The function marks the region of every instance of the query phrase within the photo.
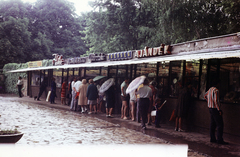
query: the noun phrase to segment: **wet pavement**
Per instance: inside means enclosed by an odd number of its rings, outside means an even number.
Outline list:
[[[148,126],[148,129],[143,133],[140,127],[140,123],[129,120],[122,120],[119,115],[115,115],[114,118],[106,118],[105,114],[93,114],[95,115],[82,114],[70,111],[68,106],[60,105],[60,101],[55,104],[50,104],[45,101],[35,101],[30,97],[19,98],[15,96],[7,95],[0,95],[0,129],[12,129],[16,128],[20,131],[24,133],[24,135],[20,141],[15,144],[19,146],[25,145],[38,146],[58,146],[79,145],[83,146],[90,145],[128,145],[145,144],[162,145],[160,144],[168,145],[183,144],[188,145],[188,156],[195,156],[199,157],[204,156],[240,156],[240,146],[239,137],[228,136],[225,140],[231,143],[228,145],[223,145],[213,144],[209,142],[209,138],[206,132],[199,133],[199,132],[175,132],[170,124],[161,124],[162,127],[157,129],[152,126]]]

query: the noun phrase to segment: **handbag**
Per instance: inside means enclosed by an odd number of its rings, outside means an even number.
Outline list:
[[[51,93],[51,91],[49,91],[46,99],[47,103],[49,101]]]
[[[171,116],[169,120],[170,121],[175,121],[176,117],[175,112],[175,108],[172,112]]]
[[[156,116],[156,110],[152,110],[154,111],[151,111],[151,116]]]

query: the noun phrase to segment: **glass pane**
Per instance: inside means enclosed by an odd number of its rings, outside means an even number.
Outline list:
[[[182,61],[173,61],[175,62],[171,62],[172,69],[170,83],[171,86],[169,87],[171,87],[170,92],[170,96],[178,96],[180,87],[182,83],[182,79],[183,65]]]
[[[186,77],[199,76],[199,72],[200,60],[196,60],[194,61],[187,61],[186,64]]]
[[[79,75],[79,68],[74,68],[74,76],[78,77]]]
[[[112,67],[108,67],[110,68],[109,75],[110,78],[113,77],[111,78],[115,78],[117,70],[116,72],[116,66]]]
[[[99,75],[100,73],[100,72],[99,68],[95,68],[89,67],[87,68],[86,69],[86,77],[94,77]]]
[[[102,67],[101,72],[102,77],[103,76],[107,76],[108,70],[108,68],[106,67]]]
[[[225,60],[221,60],[220,67],[220,90],[220,99],[226,101],[224,102],[239,103],[240,101],[240,97],[239,99],[240,93],[240,59],[223,59]]]
[[[161,62],[163,63],[159,63],[159,74],[157,75],[162,76],[169,76],[169,62]]]
[[[32,76],[31,85],[34,86],[39,86],[40,84],[40,71],[32,71]]]
[[[73,76],[73,69],[69,69],[69,77],[72,78]]]
[[[59,87],[61,87],[62,77],[62,69],[57,69],[59,70],[55,69],[53,71],[53,76],[56,80],[55,83],[56,81],[56,86]]]
[[[203,60],[202,71],[201,79],[200,86],[200,94],[199,99],[200,99],[204,100],[204,96],[206,92],[207,77],[207,72],[208,60]]]
[[[147,64],[138,64],[137,66],[136,77],[144,75],[148,77],[149,78],[155,78],[156,76],[157,63],[151,63]]]
[[[126,76],[126,66],[120,65],[122,66],[118,66],[118,70],[117,75],[119,77],[125,78]]]
[[[158,87],[157,85],[158,89],[158,93],[159,95],[157,96],[167,96],[168,91],[167,93],[168,85],[168,78],[167,77],[163,78],[165,77],[161,77],[160,79],[159,77]]]

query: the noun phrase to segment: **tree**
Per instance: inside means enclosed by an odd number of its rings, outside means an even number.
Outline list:
[[[11,62],[15,62],[19,63],[27,61],[30,54],[28,50],[28,45],[30,45],[30,42],[31,32],[28,31],[29,20],[27,18],[23,18],[24,15],[25,17],[26,12],[21,1],[10,1],[9,2],[1,1],[0,8],[0,55],[0,68],[2,68],[4,64]]]

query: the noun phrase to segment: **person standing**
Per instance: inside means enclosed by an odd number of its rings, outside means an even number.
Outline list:
[[[21,91],[23,87],[23,81],[21,76],[19,76],[17,83],[18,93],[20,98],[23,96],[22,91]]]
[[[112,118],[112,112],[115,102],[115,92],[116,90],[113,84],[106,92],[105,90],[106,100],[106,117],[111,118]]]
[[[127,118],[128,104],[129,100],[129,96],[130,95],[126,94],[126,90],[129,84],[129,79],[127,78],[126,77],[124,81],[121,85],[121,95],[122,103],[121,114],[121,118],[126,120]]]
[[[130,103],[131,113],[131,117],[132,121],[135,121],[136,113],[136,105],[137,99],[135,91],[133,91],[129,94],[130,96]]]
[[[183,88],[179,87],[180,88],[180,92],[178,98],[175,115],[176,116],[175,127],[175,131],[179,131],[180,132],[185,131],[182,128],[182,119],[187,117],[189,107],[191,103],[191,85],[189,82],[188,85]]]
[[[88,114],[92,114],[92,108],[94,109],[94,113],[98,113],[96,111],[97,100],[98,96],[98,90],[96,86],[95,87],[93,79],[90,79],[89,82],[90,85],[88,86],[87,93],[88,103],[90,106],[90,110]]]
[[[50,101],[51,104],[55,104],[56,91],[56,87],[55,78],[52,78],[51,86],[51,90]]]
[[[145,79],[143,83],[143,87],[141,88],[137,91],[136,90],[136,94],[139,94],[139,107],[140,117],[142,118],[141,125],[142,129],[144,130],[146,129],[146,125],[145,125],[147,122],[147,115],[150,103],[150,99],[152,96],[152,89],[148,86],[148,82],[149,83],[147,79]]]
[[[80,77],[78,77],[76,82],[75,83],[73,87],[74,92],[75,90],[74,104],[73,110],[75,111],[79,111],[80,108],[78,108],[78,102],[79,92],[79,88],[82,83],[80,80]]]
[[[67,79],[65,78],[61,88],[61,103],[62,105],[66,105],[66,91],[67,83]]]
[[[204,97],[207,101],[210,114],[210,120],[211,118],[210,127],[210,142],[214,143],[223,144],[228,144],[228,143],[224,141],[222,135],[223,137],[223,127],[224,127],[222,115],[222,111],[220,110],[219,93],[218,87],[219,85],[219,80],[215,81],[215,86],[211,87],[206,93]],[[215,134],[215,130],[217,127],[217,138],[216,140]]]
[[[41,83],[39,90],[38,96],[34,97],[34,101],[36,98],[39,102],[40,100],[40,98],[43,92],[45,91],[45,95],[47,98],[47,89],[46,91],[47,85],[47,78],[44,78],[42,82]]]
[[[68,97],[67,95],[68,100],[67,105],[70,106],[71,105],[72,95],[72,84],[71,86],[73,79],[71,79],[68,84]]]
[[[71,82],[72,94],[72,98],[70,108],[70,110],[74,110],[75,98],[76,94],[74,90],[73,89],[74,85],[76,81],[76,77],[74,77],[72,83]]]
[[[86,79],[83,79],[78,91],[79,91],[78,105],[82,106],[81,107],[81,112],[83,113],[87,111],[87,90],[88,86],[87,81]]]

